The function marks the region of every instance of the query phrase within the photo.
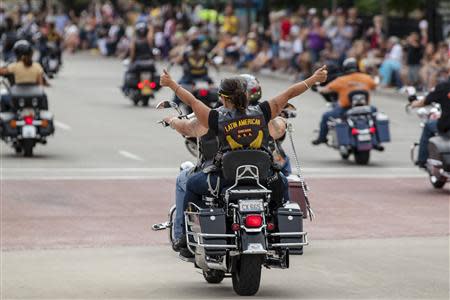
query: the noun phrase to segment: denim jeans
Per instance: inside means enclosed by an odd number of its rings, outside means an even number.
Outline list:
[[[175,197],[176,211],[174,223],[174,233],[175,239],[180,238],[184,232],[184,213],[186,206],[185,197],[186,191],[186,187],[188,179],[192,174],[192,168],[188,168],[181,171],[177,177],[176,182],[176,193]]]
[[[437,132],[437,120],[431,120],[426,123],[423,129],[422,135],[420,139],[418,158],[418,163],[426,163],[428,156],[428,142],[430,138],[434,136]]]
[[[381,78],[381,83],[385,86],[387,86],[391,84],[393,78],[395,82],[396,87],[401,87],[401,80],[399,75],[401,67],[401,63],[396,60],[390,59],[386,59],[382,64],[379,69],[379,71]]]
[[[320,127],[319,140],[324,141],[326,140],[328,132],[328,127],[327,123],[330,118],[338,118],[344,115],[344,113],[348,110],[347,108],[343,108],[337,105],[337,106],[326,112],[322,115],[322,118],[320,123]]]

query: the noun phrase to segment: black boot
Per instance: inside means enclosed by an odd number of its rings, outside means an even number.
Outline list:
[[[312,141],[313,146],[314,145],[318,145],[323,143],[327,143],[327,139],[321,140],[323,139],[318,138]]]
[[[187,247],[186,236],[184,233],[180,238],[173,240],[172,245],[173,250],[177,252],[179,252],[182,248],[186,248]]]

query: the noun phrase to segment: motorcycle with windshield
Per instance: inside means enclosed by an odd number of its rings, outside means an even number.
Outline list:
[[[292,201],[277,207],[272,206],[272,191],[269,184],[274,178],[271,172],[272,160],[268,153],[258,150],[235,150],[224,154],[222,158],[222,171],[224,179],[233,184],[221,191],[216,187],[212,187],[213,191],[211,197],[204,197],[204,206],[200,207],[192,203],[188,203],[188,208],[185,214],[185,226],[188,249],[194,256],[194,266],[202,270],[202,274],[208,283],[219,283],[226,277],[231,277],[234,291],[239,295],[253,295],[257,293],[260,283],[262,266],[269,268],[289,269],[289,255],[295,251],[302,253],[303,247],[308,245],[307,233],[303,230],[303,219],[308,217],[312,218],[313,214],[306,194],[307,190],[300,172],[298,179],[302,185],[292,185],[291,198],[301,195],[304,206]],[[173,223],[176,207],[172,206],[169,212],[169,220],[164,223],[153,225],[152,230],[169,229],[169,239],[173,240]],[[157,108],[164,108],[175,107],[175,103],[166,101],[158,104]],[[187,118],[187,115],[180,115],[180,118]],[[161,121],[164,126],[169,126],[165,122]],[[300,164],[296,169],[300,170]]]

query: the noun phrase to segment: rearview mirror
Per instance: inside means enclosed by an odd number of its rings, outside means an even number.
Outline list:
[[[159,102],[156,106],[156,109],[160,109],[171,108],[172,106],[170,101],[163,101]],[[177,104],[175,103],[174,103],[175,105]]]

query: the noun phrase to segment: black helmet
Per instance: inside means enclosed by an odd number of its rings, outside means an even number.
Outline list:
[[[33,52],[31,44],[26,40],[19,40],[14,44],[13,49],[17,59],[25,55],[26,56],[31,56]]]
[[[262,93],[260,84],[258,80],[255,76],[248,74],[240,74],[239,76],[243,78],[245,80],[246,84],[246,89],[247,89],[249,105],[256,105],[261,98]]]
[[[350,73],[357,72],[358,70],[358,64],[356,59],[352,57],[344,60],[343,65],[343,72],[346,73]]]
[[[193,39],[191,42],[191,46],[193,50],[197,50],[199,49],[201,45],[201,41],[200,40],[196,38],[197,39]]]
[[[141,38],[145,38],[147,36],[148,32],[148,28],[146,24],[147,23],[141,22],[136,24],[135,29],[136,35]]]

